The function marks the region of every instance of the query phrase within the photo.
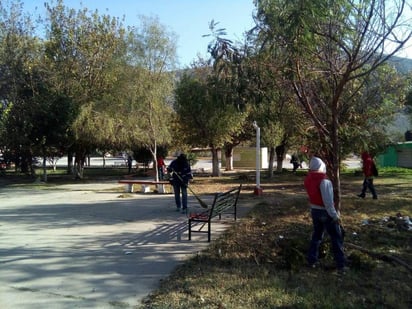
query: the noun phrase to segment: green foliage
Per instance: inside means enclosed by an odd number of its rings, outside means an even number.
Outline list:
[[[137,162],[141,162],[146,164],[146,165],[150,163],[153,159],[152,154],[149,149],[145,148],[137,148],[133,149],[133,157]]]
[[[160,145],[166,146],[171,144],[171,130],[168,119],[171,118],[172,112],[170,101],[173,89],[173,75],[169,70],[173,69],[176,63],[176,45],[173,33],[169,33],[157,20],[158,19],[141,18],[141,28],[132,28],[128,34],[127,45],[128,65],[132,65],[127,71],[125,91],[120,94],[121,101],[117,108],[114,118],[121,121],[122,125],[119,131],[125,136],[121,140],[124,145],[132,149],[136,147],[144,148],[150,151],[153,161],[158,157],[157,150]]]
[[[220,83],[217,79],[211,77],[206,80],[200,75],[194,76],[184,75],[176,88],[176,101],[174,107],[178,118],[177,122],[178,133],[188,144],[198,146],[207,146],[222,147],[224,142],[231,140],[231,134],[241,130],[245,118],[245,114],[238,111],[230,99],[226,100],[228,93],[225,85]],[[202,68],[202,74],[207,73],[207,68]]]
[[[289,82],[299,102],[312,125],[303,132],[309,142],[309,147],[326,160],[329,175],[333,182],[335,194],[335,206],[340,207],[340,189],[339,167],[341,159],[349,151],[369,149],[376,151],[388,142],[381,133],[383,124],[400,109],[399,94],[405,92],[405,87],[398,76],[382,65],[403,46],[412,35],[412,29],[403,10],[411,8],[402,0],[397,1],[394,5],[387,6],[385,0],[375,1],[359,1],[355,3],[348,1],[309,1],[263,0],[256,1],[258,26],[255,38],[265,52],[269,51],[279,59],[285,80]]]
[[[196,153],[190,152],[188,153],[187,154],[187,158],[191,166],[195,165],[197,162],[198,161],[197,158],[198,157]]]
[[[119,21],[106,15],[100,15],[96,12],[92,13],[85,9],[77,11],[66,8],[61,0],[54,6],[47,4],[48,18],[50,25],[47,32],[47,40],[45,44],[45,69],[49,70],[53,76],[52,85],[55,91],[70,97],[75,114],[74,121],[69,127],[73,132],[74,139],[71,143],[80,145],[87,144],[93,148],[102,145],[107,145],[109,140],[115,140],[113,135],[116,128],[108,114],[107,99],[112,98],[111,94],[115,93],[116,82],[120,57],[124,50],[124,31]]]
[[[1,124],[0,133],[3,146],[14,152],[15,162],[19,164],[15,157],[22,157],[20,167],[24,172],[33,174],[32,155],[50,156],[58,154],[67,140],[67,126],[69,119],[70,111],[67,100],[58,93],[54,92],[49,83],[49,72],[45,71],[42,62],[42,56],[43,46],[39,40],[33,36],[33,24],[30,18],[22,14],[21,6],[17,3],[11,3],[9,9],[0,6],[0,72],[0,96],[2,104],[0,110]]]
[[[142,145],[153,151],[160,145],[167,145],[171,138],[169,124],[164,120],[170,118],[173,76],[170,70],[174,69],[176,61],[175,36],[155,19],[142,17],[140,28],[124,28],[120,19],[90,11],[86,8],[77,11],[65,6],[62,0],[45,4],[47,14],[40,25],[45,28],[45,40],[34,37],[31,19],[21,15],[22,6],[15,2],[8,9],[0,4],[0,72],[0,96],[2,103],[0,110],[1,128],[3,145],[15,151],[19,150],[28,155],[48,155],[55,151],[75,151],[79,169],[87,153],[97,148],[105,150],[131,148]]]

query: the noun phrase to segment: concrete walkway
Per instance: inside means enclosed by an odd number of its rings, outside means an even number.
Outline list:
[[[85,308],[132,308],[140,304],[142,299],[158,286],[160,279],[167,277],[175,267],[207,246],[206,235],[195,236],[191,242],[187,241],[187,220],[185,215],[176,212],[172,195],[142,194],[134,194],[125,198],[118,197],[123,193],[118,191],[119,186],[116,182],[80,185],[64,185],[51,188],[0,188],[0,309]],[[228,225],[221,224],[213,224],[212,240]],[[200,209],[193,197],[189,197],[189,206],[192,212]]]

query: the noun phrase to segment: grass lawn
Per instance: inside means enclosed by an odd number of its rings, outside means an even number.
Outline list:
[[[406,230],[400,217],[412,216],[412,171],[405,169],[383,169],[374,183],[380,198],[373,201],[370,195],[363,199],[356,197],[361,188],[362,176],[354,176],[353,170],[342,176],[342,217],[345,230],[345,251],[351,263],[349,271],[344,276],[338,276],[335,271],[327,236],[322,248],[320,268],[306,268],[305,257],[312,229],[305,192],[302,184],[305,173],[276,175],[272,180],[262,179],[263,195],[259,197],[252,196],[254,182],[252,174],[226,176],[219,178],[196,178],[191,187],[198,192],[222,191],[241,183],[245,184],[239,203],[252,203],[257,204],[250,213],[231,227],[222,237],[212,242],[209,248],[176,269],[166,280],[162,281],[159,288],[146,298],[141,308],[333,308],[412,308],[412,230]]]

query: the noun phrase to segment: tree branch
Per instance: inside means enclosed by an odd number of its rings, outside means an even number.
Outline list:
[[[412,273],[412,268],[409,264],[397,257],[392,255],[382,254],[374,252],[371,251],[360,246],[350,243],[345,242],[345,246],[358,250],[371,256],[372,257],[385,261],[395,262],[400,265],[403,266]]]

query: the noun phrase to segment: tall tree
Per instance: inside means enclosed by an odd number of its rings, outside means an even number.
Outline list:
[[[269,148],[269,167],[268,171],[269,177],[273,177],[273,168],[275,159],[277,164],[277,171],[281,172],[283,168],[283,162],[289,147],[296,146],[296,143],[301,143],[298,138],[301,134],[302,128],[305,123],[305,118],[296,102],[293,90],[283,74],[283,63],[277,59],[276,54],[272,54],[270,49],[262,48],[248,59],[249,64],[246,75],[249,82],[247,87],[248,101],[254,104],[254,116],[261,128],[261,134],[264,145]]]
[[[250,141],[255,133],[252,127],[252,122],[256,120],[261,128],[263,143],[270,149],[269,158],[269,178],[273,175],[274,156],[276,148],[278,170],[282,171],[282,163],[289,145],[293,144],[298,131],[296,127],[300,125],[303,117],[296,106],[292,88],[286,82],[281,70],[282,62],[277,59],[276,55],[272,54],[270,48],[258,48],[253,32],[245,33],[245,43],[235,43],[225,38],[226,33],[224,28],[217,29],[217,24],[213,20],[210,24],[211,36],[215,39],[208,45],[213,72],[217,79],[227,87],[231,103],[242,113],[247,115],[242,129],[233,134],[232,140],[225,143],[226,164],[230,163],[234,147],[242,142]],[[228,165],[226,169],[232,169]]]
[[[157,169],[157,151],[159,147],[168,145],[171,141],[171,135],[169,123],[172,113],[172,101],[174,82],[174,71],[177,62],[176,47],[176,38],[174,33],[167,31],[166,27],[159,23],[158,18],[150,18],[142,16],[140,28],[131,28],[127,39],[128,63],[130,67],[128,89],[122,104],[122,115],[123,130],[127,130],[129,135],[129,144],[132,149],[138,146],[143,147],[151,152],[153,159],[155,172]],[[159,173],[154,173],[157,181]]]
[[[319,150],[327,163],[329,175],[333,181],[336,207],[340,209],[340,179],[341,141],[345,141],[343,128],[350,126],[352,117],[356,117],[356,112],[352,108],[357,97],[374,71],[403,47],[412,35],[410,18],[411,6],[404,0],[387,1],[383,0],[337,1],[309,1],[257,0],[257,10],[258,30],[261,41],[281,50],[282,59],[289,70],[287,75],[298,99],[316,129],[319,142],[323,147]]]
[[[227,101],[228,95],[228,89],[214,75],[209,65],[205,64],[199,64],[193,67],[191,71],[182,77],[176,88],[176,96],[175,109],[178,119],[177,134],[183,138],[189,145],[205,147],[210,147],[212,152],[212,176],[220,176],[218,152],[223,147],[224,143],[232,140],[232,136],[243,129],[244,124],[247,114],[239,112],[231,100]]]
[[[215,85],[219,85],[221,100],[221,104],[234,106],[234,117],[238,116],[239,123],[237,130],[232,130],[229,137],[224,143],[224,152],[226,165],[225,170],[233,170],[233,152],[235,147],[240,144],[251,140],[255,132],[252,124],[255,119],[251,118],[253,114],[251,113],[252,109],[247,103],[248,99],[247,95],[248,83],[248,77],[245,73],[249,65],[248,58],[248,44],[244,44],[237,46],[230,40],[226,38],[226,30],[223,28],[217,28],[218,23],[212,20],[209,25],[211,33],[204,36],[212,36],[213,40],[208,44],[208,51],[210,55],[209,62],[211,71],[210,80]]]
[[[22,13],[22,7],[20,2],[8,2],[9,7],[0,6],[0,94],[2,105],[0,109],[1,122],[2,126],[1,133],[1,139],[4,146],[14,153],[14,160],[23,172],[34,175],[34,170],[32,164],[34,155],[40,155],[44,156],[59,149],[60,140],[64,134],[64,125],[65,121],[61,121],[65,110],[63,106],[56,106],[60,98],[50,94],[47,84],[48,72],[44,71],[41,62],[43,51],[43,43],[34,36],[34,24],[30,18]]]
[[[108,104],[113,104],[109,100],[117,80],[116,69],[120,66],[118,62],[125,50],[124,30],[119,19],[104,15],[99,15],[97,11],[91,13],[86,9],[76,10],[65,7],[63,1],[59,0],[55,6],[46,4],[48,15],[47,20],[50,24],[46,34],[47,43],[46,50],[46,60],[48,64],[48,69],[53,73],[53,77],[50,81],[53,85],[55,92],[67,98],[71,103],[75,119],[70,128],[70,135],[72,139],[69,150],[75,153],[75,169],[77,178],[83,177],[83,169],[87,153],[95,147],[106,142],[108,138],[112,137],[115,130],[115,123],[105,120],[104,113]]]

